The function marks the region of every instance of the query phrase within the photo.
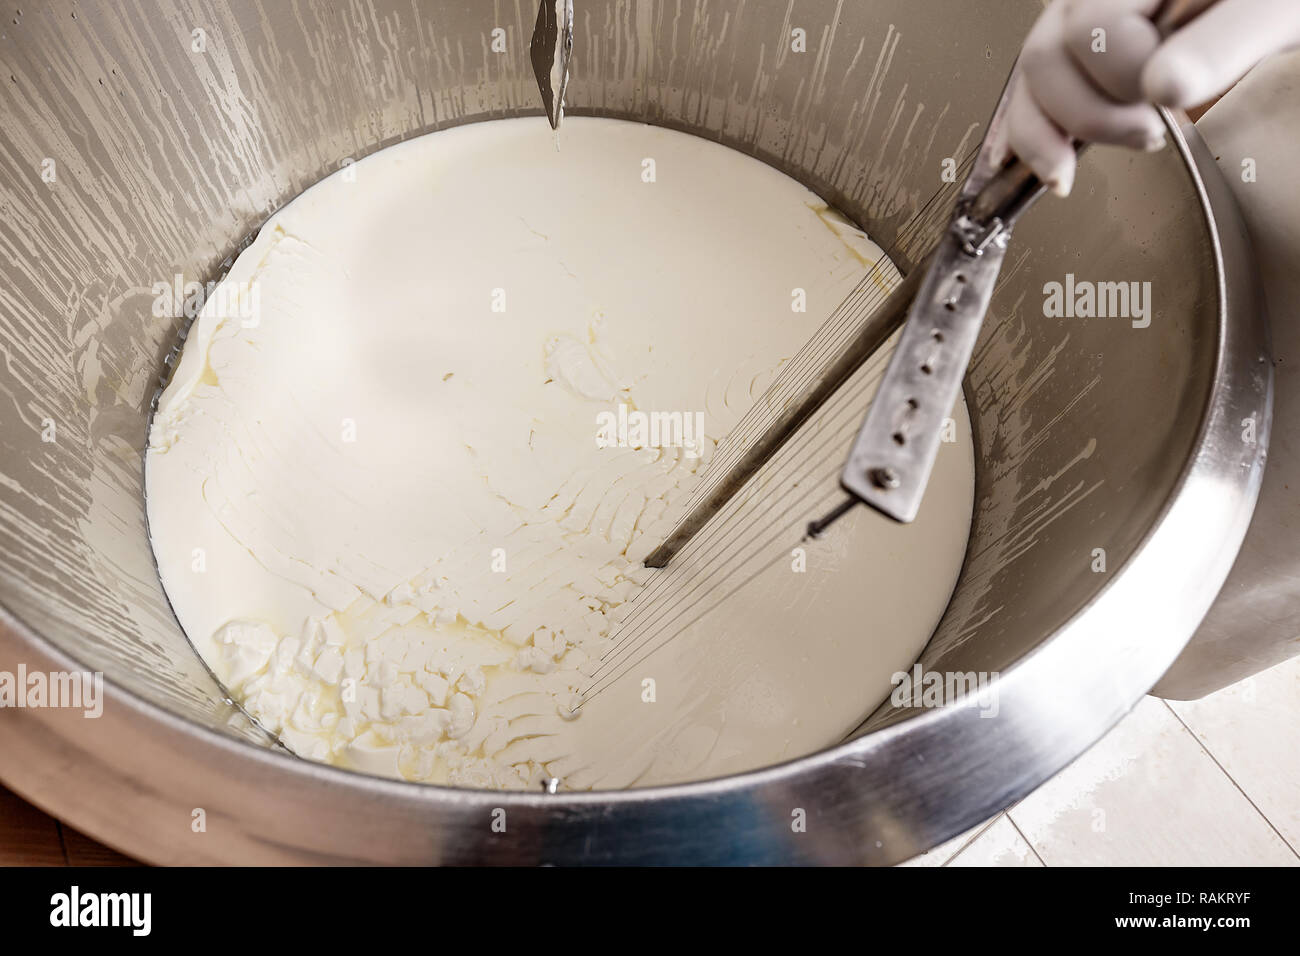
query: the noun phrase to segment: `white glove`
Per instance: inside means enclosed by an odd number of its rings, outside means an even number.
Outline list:
[[[1071,139],[1123,145],[1154,151],[1164,147],[1164,127],[1152,103],[1186,108],[1207,101],[1228,88],[1266,55],[1300,44],[1300,0],[1167,0],[1179,8],[1182,25],[1163,40],[1152,18],[1163,12],[1162,0],[1054,0],[1032,28],[1013,73],[1008,100],[992,126],[992,159],[999,164],[1014,152],[1061,196],[1070,193],[1077,163]]]

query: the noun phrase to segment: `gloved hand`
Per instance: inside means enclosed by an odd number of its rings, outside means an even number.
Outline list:
[[[1068,194],[1074,182],[1076,159],[1071,139],[1157,150],[1164,146],[1164,127],[1151,103],[1186,108],[1206,101],[1225,90],[1268,54],[1300,45],[1300,0],[1189,0],[1178,5],[1182,23],[1163,39],[1152,18],[1162,13],[1162,0],[1054,0],[1030,31],[1012,77],[1009,98],[992,126],[993,161],[1000,163],[1013,151],[1060,195]],[[1104,30],[1104,50],[1101,43],[1097,30]]]

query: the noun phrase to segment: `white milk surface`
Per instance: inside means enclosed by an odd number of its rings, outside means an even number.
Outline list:
[[[797,530],[780,559],[584,705],[575,718],[569,711],[633,597],[657,575],[640,564],[671,527],[723,439],[775,374],[870,269],[896,276],[880,249],[800,184],[754,159],[697,137],[627,122],[568,117],[557,145],[544,119],[499,120],[436,133],[381,151],[312,187],[269,220],[197,317],[152,426],[146,464],[149,522],[162,579],[181,624],[209,665],[252,714],[301,756],[410,780],[499,788],[535,787],[552,775],[571,789],[635,786],[712,777],[800,756],[838,741],[889,693],[891,674],[909,667],[942,615],[961,565],[972,510],[973,462],[965,407],[955,409],[957,441],[943,446],[920,520],[905,528],[859,508],[797,560]],[[801,527],[833,478],[784,519]],[[666,423],[656,436],[626,427],[640,413]]]

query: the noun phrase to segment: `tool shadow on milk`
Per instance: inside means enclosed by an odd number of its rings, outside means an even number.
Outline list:
[[[861,510],[816,544],[800,545],[802,525],[838,495],[838,467],[885,362],[869,361],[669,568],[652,573],[640,563],[672,527],[707,470],[726,462],[726,436],[843,297],[870,276],[898,276],[880,249],[800,184],[752,158],[686,134],[621,121],[569,117],[560,154],[544,119],[499,120],[433,133],[378,152],[313,186],[268,221],[197,316],[151,426],[146,472],[151,540],[177,618],[204,659],[245,709],[300,756],[409,780],[520,789],[558,777],[566,788],[608,788],[712,777],[802,755],[843,739],[889,692],[891,676],[913,662],[941,617],[961,567],[973,508],[973,455],[964,405],[959,401],[919,520],[906,528]]]

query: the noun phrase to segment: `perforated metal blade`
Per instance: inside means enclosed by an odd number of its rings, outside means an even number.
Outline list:
[[[958,215],[946,233],[919,288],[898,343],[841,474],[841,486],[861,500],[899,522],[910,522],[916,518],[941,442],[945,420],[952,412],[1005,256],[1011,227],[1004,225],[985,235],[964,215]]]
[[[978,173],[966,183],[949,224],[913,300],[898,343],[841,474],[841,485],[857,498],[899,522],[910,522],[916,518],[941,443],[945,419],[952,414],[978,335],[995,288],[1016,219],[1046,188],[1022,162],[1015,158],[994,175],[981,177]]]
[[[992,296],[1016,220],[1046,189],[1025,163],[1014,157],[994,173],[984,160],[964,185],[955,212],[915,296],[897,346],[841,474],[841,485],[857,498],[902,523],[916,518],[941,443],[944,420],[951,414]],[[1205,5],[1191,0],[1165,0],[1155,20],[1163,36],[1195,15]],[[982,161],[989,153],[991,136],[982,146]],[[1087,147],[1075,142],[1077,152]]]
[[[530,57],[543,102],[553,129],[558,129],[563,117],[564,98],[568,82],[573,43],[573,0],[541,0],[535,29],[530,46]]]
[[[904,332],[841,475],[841,484],[853,497],[807,527],[808,538],[817,538],[861,500],[899,521],[910,522],[917,514],[943,435],[943,421],[951,412],[994,289],[1015,221],[1046,189],[1026,165],[1014,157],[999,167],[992,161],[994,134],[1003,119],[1008,96],[1005,89],[971,176],[965,183],[949,228],[932,253],[921,260],[839,353],[811,374],[803,372],[791,398],[782,391],[780,405],[748,447],[731,455],[725,472],[707,484],[664,542],[645,559],[646,567],[663,568],[882,344],[907,317]],[[1163,0],[1153,20],[1163,37],[1201,13],[1211,0]],[[776,395],[779,378],[767,391]]]

